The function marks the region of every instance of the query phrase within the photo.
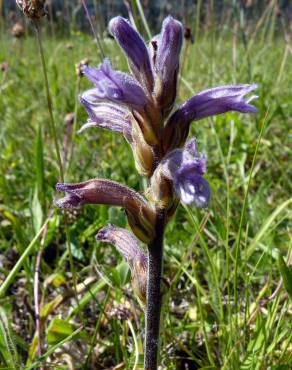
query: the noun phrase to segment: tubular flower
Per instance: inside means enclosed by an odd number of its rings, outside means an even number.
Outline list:
[[[138,81],[144,86],[147,91],[151,94],[153,87],[153,75],[148,52],[146,45],[144,41],[137,31],[132,27],[128,20],[125,19],[120,16],[117,16],[110,21],[109,25],[109,29],[113,36],[125,53],[128,58],[129,65],[131,70]]]
[[[113,244],[123,257],[125,258],[129,265],[132,273],[132,284],[135,291],[138,296],[142,302],[146,301],[147,273],[147,268],[148,260],[147,256],[140,246],[139,240],[130,232],[127,229],[119,228],[113,225],[109,225],[99,230],[96,236],[97,240]]]
[[[257,109],[249,103],[258,96],[254,95],[246,99],[243,97],[258,86],[254,84],[250,85],[246,84],[244,85],[230,85],[213,88],[203,91],[192,97],[182,104],[171,116],[166,124],[164,132],[164,150],[167,151],[176,147],[183,145],[187,137],[189,131],[190,123],[197,120],[211,116],[233,111],[244,113],[256,113]]]
[[[131,114],[126,108],[118,106],[117,104],[105,103],[106,102],[96,103],[90,103],[81,96],[80,97],[80,101],[83,105],[87,112],[89,116],[89,118],[85,124],[79,129],[78,133],[82,132],[86,129],[92,127],[99,127],[117,132],[123,133],[127,140],[131,142]]]
[[[97,68],[85,66],[82,71],[89,80],[95,84],[95,88],[87,91],[80,96],[89,103],[93,103],[97,100],[109,100],[116,103],[124,104],[130,107],[138,110],[143,108],[147,103],[147,98],[141,86],[136,79],[126,73],[118,72],[113,70],[108,59],[105,59],[101,65]]]
[[[155,221],[155,214],[152,208],[140,194],[129,188],[113,181],[101,179],[93,179],[87,181],[75,184],[65,184],[59,183],[55,186],[57,191],[63,191],[67,193],[65,197],[56,201],[56,205],[60,208],[76,208],[86,204],[105,204],[123,207],[126,212],[130,226],[137,237],[146,242],[152,239],[153,231],[153,227],[152,225]]]
[[[152,178],[151,195],[152,199],[161,206],[168,207],[172,204],[171,199],[164,194],[171,194],[169,187],[169,181],[172,185],[176,194],[182,202],[188,205],[195,205],[199,208],[204,208],[208,206],[210,198],[210,188],[208,183],[203,176],[206,171],[206,156],[198,153],[196,139],[191,139],[186,144],[184,148],[171,151],[163,160],[156,170]],[[159,193],[157,188],[161,189]]]

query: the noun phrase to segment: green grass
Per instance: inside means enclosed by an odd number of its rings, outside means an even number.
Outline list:
[[[289,52],[283,40],[266,41],[260,34],[251,39],[248,50],[242,45],[240,37],[232,37],[227,30],[213,37],[204,36],[184,51],[183,78],[180,82],[178,103],[200,90],[222,84],[255,82],[259,84],[257,105],[259,112],[255,117],[231,113],[193,123],[191,133],[198,138],[199,147],[209,155],[207,176],[212,188],[212,201],[207,211],[180,207],[167,229],[165,251],[164,275],[169,285],[165,292],[163,311],[161,361],[165,369],[182,369],[188,361],[190,369],[278,369],[288,369],[292,362],[291,323],[291,301],[282,281],[278,261],[279,252],[291,265],[291,145],[291,95],[292,71],[288,67]],[[132,293],[128,268],[114,249],[95,240],[96,231],[108,222],[125,227],[126,221],[123,211],[103,206],[87,206],[68,215],[68,237],[62,213],[52,207],[55,183],[60,179],[53,141],[49,131],[49,123],[41,66],[34,38],[14,41],[6,34],[1,34],[0,60],[9,62],[9,72],[0,74],[0,170],[0,282],[6,282],[1,286],[0,337],[0,368],[19,369],[39,368],[40,361],[46,361],[55,369],[70,369],[70,361],[79,369],[104,369],[124,363],[124,369],[141,368],[144,319],[143,313]],[[122,137],[102,130],[92,129],[74,138],[72,157],[65,171],[65,181],[76,182],[99,176],[122,182],[136,189],[143,189],[143,182],[136,173],[130,149]],[[45,40],[45,50],[59,144],[62,149],[66,130],[64,118],[68,112],[77,112],[76,129],[86,120],[86,113],[76,102],[78,87],[74,64],[87,56],[93,65],[99,63],[96,46],[88,36],[77,34],[68,39]],[[33,281],[36,256],[39,248],[44,248],[39,282],[43,344],[41,359],[36,352]],[[115,67],[126,70],[126,61],[112,40],[105,40],[103,46]],[[74,299],[73,280],[65,238],[70,242],[77,279],[78,302]],[[45,241],[35,237],[50,213]],[[89,83],[82,78],[80,83],[81,92],[89,87]],[[282,268],[285,285],[288,288],[287,270]],[[87,290],[88,276],[92,279]]]

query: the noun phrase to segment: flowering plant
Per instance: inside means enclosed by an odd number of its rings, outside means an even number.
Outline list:
[[[60,208],[69,208],[87,204],[106,204],[124,207],[132,232],[110,225],[100,230],[97,235],[97,239],[114,244],[130,265],[135,289],[140,297],[146,304],[146,332],[144,368],[148,370],[157,369],[157,358],[161,301],[160,290],[163,250],[163,235],[166,224],[173,215],[180,201],[201,208],[208,206],[211,192],[210,187],[204,176],[206,169],[206,155],[199,153],[196,139],[187,140],[191,122],[210,116],[232,111],[245,113],[256,112],[256,108],[249,103],[255,96],[245,99],[245,95],[255,89],[256,85],[232,85],[217,87],[201,92],[189,99],[173,112],[177,91],[177,82],[179,71],[179,59],[183,38],[183,29],[181,23],[169,16],[163,22],[161,33],[153,38],[148,46],[128,21],[119,16],[112,19],[109,26],[111,32],[127,57],[131,74],[115,71],[107,58],[97,69],[85,65],[82,71],[93,84],[93,88],[81,94],[80,101],[88,113],[89,119],[81,128],[80,132],[90,127],[98,127],[122,133],[132,149],[136,167],[140,175],[149,179],[149,186],[143,195],[125,186],[111,180],[95,179],[76,184],[56,184],[57,191],[63,191],[68,194],[56,202]],[[148,245],[147,254],[139,245],[140,241]]]

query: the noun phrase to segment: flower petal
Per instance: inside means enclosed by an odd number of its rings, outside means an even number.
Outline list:
[[[114,104],[106,103],[93,103],[88,100],[84,99],[84,97],[80,96],[80,101],[86,110],[89,116],[89,119],[86,124],[83,125],[78,132],[79,133],[90,127],[99,127],[114,131],[123,133],[127,138],[131,136],[131,121],[130,117],[131,113],[126,109]]]
[[[151,180],[150,195],[155,201],[157,204],[162,203],[165,199],[169,201],[169,204],[166,203],[167,206],[171,205],[172,198],[167,199],[168,190],[167,188],[168,184],[166,180],[171,181],[177,195],[184,204],[195,204],[197,207],[202,208],[207,207],[210,199],[210,188],[208,182],[202,177],[206,171],[206,155],[198,153],[197,148],[196,140],[192,139],[187,142],[184,148],[180,149],[175,149],[167,154],[156,170]]]
[[[134,78],[127,74],[113,70],[108,59],[105,59],[103,63],[98,68],[94,68],[86,66],[83,68],[83,72],[89,80],[95,84],[95,88],[83,93],[82,96],[86,101],[93,102],[105,99],[114,102],[124,104],[132,108],[141,109],[147,104],[148,100],[140,84]]]
[[[135,29],[131,26],[130,22],[120,16],[117,16],[112,19],[109,24],[109,29],[112,34],[120,46],[124,51],[129,60],[130,67],[134,75],[137,79],[142,85],[146,86],[150,93],[153,89],[153,75],[149,57],[148,51],[143,39]]]
[[[174,185],[177,194],[180,198],[182,202],[188,205],[195,205],[199,208],[205,208],[208,206],[210,199],[210,189],[209,184],[200,174],[196,173],[185,173],[183,169],[177,173],[175,178]]]
[[[186,101],[179,109],[185,120],[191,121],[192,120],[196,120],[210,116],[232,111],[237,111],[245,113],[254,113],[257,111],[255,107],[249,104],[247,100],[245,100],[243,96],[255,89],[258,86],[254,84],[252,85],[232,85],[217,87],[203,91]]]

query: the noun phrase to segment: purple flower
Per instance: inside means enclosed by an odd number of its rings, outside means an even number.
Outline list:
[[[153,75],[148,52],[147,48],[144,41],[137,31],[132,27],[128,20],[125,19],[120,16],[117,16],[112,19],[109,24],[109,29],[112,34],[121,47],[124,51],[129,60],[129,64],[132,71],[137,80],[148,89],[149,92],[151,93],[153,89]]]
[[[246,84],[247,85],[230,85],[213,88],[203,91],[184,102],[170,117],[165,127],[164,144],[165,151],[181,145],[185,142],[188,134],[191,121],[201,119],[210,116],[221,114],[230,111],[236,111],[244,113],[255,113],[258,109],[249,103],[258,96],[253,95],[245,100],[244,96],[249,93],[258,86],[254,84],[250,85]]]
[[[102,103],[90,103],[81,96],[80,97],[80,101],[83,105],[87,112],[89,116],[88,122],[82,126],[78,132],[79,133],[90,127],[99,127],[113,131],[123,133],[127,139],[131,142],[131,132],[132,128],[131,121],[131,113],[127,109],[122,107],[115,104],[100,102]]]
[[[93,179],[84,182],[73,184],[58,183],[56,186],[56,191],[63,191],[67,193],[66,197],[59,199],[56,203],[59,208],[75,208],[85,204],[104,204],[120,206],[131,211],[138,211],[140,206],[147,205],[143,197],[133,190],[114,181],[101,179]]]
[[[200,208],[204,208],[208,206],[210,198],[210,188],[208,182],[202,177],[206,171],[206,159],[205,155],[202,155],[197,152],[196,139],[191,139],[186,144],[184,148],[171,151],[164,159],[161,165],[162,173],[165,177],[173,182],[174,188],[176,193],[183,203],[190,205],[193,204]]]
[[[216,115],[230,111],[236,111],[244,113],[256,113],[257,109],[248,103],[256,97],[255,95],[245,101],[244,96],[253,90],[258,86],[254,84],[252,85],[245,84],[247,85],[232,85],[217,87],[203,91],[189,99],[177,110],[178,114],[183,115],[183,119],[187,121],[198,120],[209,116]]]
[[[149,102],[140,84],[131,76],[127,74],[113,70],[108,59],[105,59],[98,69],[86,66],[83,68],[83,72],[89,80],[95,84],[95,88],[88,90],[81,95],[81,98],[89,104],[95,103],[99,100],[109,100],[115,103],[118,103],[126,105],[134,109],[141,110]]]
[[[168,112],[171,110],[176,96],[176,92],[177,78],[179,66],[179,57],[182,45],[183,37],[183,29],[181,23],[169,16],[163,22],[161,34],[155,37],[150,44],[150,52],[152,56],[153,69],[154,69],[156,76],[155,92],[158,100],[162,107],[164,109]]]

